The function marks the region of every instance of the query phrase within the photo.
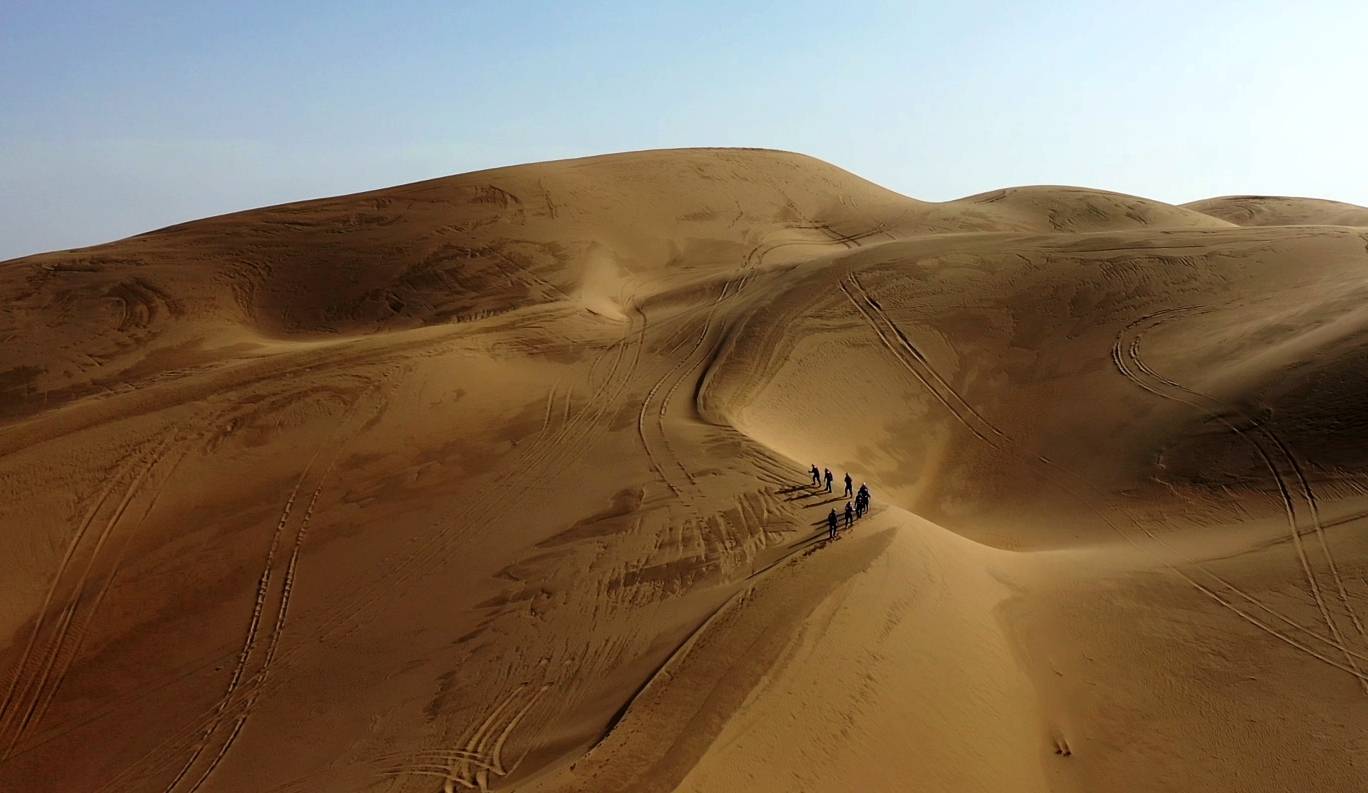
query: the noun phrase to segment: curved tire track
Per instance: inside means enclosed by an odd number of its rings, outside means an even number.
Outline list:
[[[876,333],[880,340],[956,420],[963,424],[981,441],[993,448],[1005,451],[1030,465],[1044,467],[1047,472],[1045,479],[1082,504],[1088,504],[1089,500],[1060,479],[1076,478],[1048,460],[1026,454],[1019,449],[1016,441],[989,422],[947,383],[912,346],[910,340],[882,313],[882,308],[856,280],[858,276],[852,272],[850,288],[843,282],[841,288],[860,314]],[[1334,660],[1248,613],[1172,564],[1164,563],[1165,567],[1174,572],[1203,594],[1234,613],[1241,619],[1295,648],[1354,676],[1362,684],[1368,684],[1368,677],[1358,667],[1356,660],[1368,660],[1368,656],[1348,649],[1338,639],[1337,631],[1328,636],[1313,631],[1204,568],[1199,568],[1240,598],[1270,615],[1345,654],[1345,662]],[[1093,506],[1102,522],[1127,541],[1134,544],[1134,539]],[[1122,357],[1114,351],[1115,362],[1124,375],[1128,372]],[[857,290],[866,305],[861,306],[849,288]],[[1151,540],[1160,540],[1152,532],[1141,528]],[[887,323],[883,328],[875,319],[876,313]],[[895,336],[902,344],[892,341]]]
[[[1342,603],[1362,637],[1363,625],[1352,607],[1346,587],[1331,554],[1319,516],[1318,505],[1301,463],[1283,440],[1267,425],[1259,422],[1236,407],[1182,385],[1157,373],[1145,363],[1140,355],[1140,342],[1145,334],[1174,317],[1206,312],[1205,306],[1191,306],[1164,310],[1143,316],[1124,327],[1118,334],[1112,353],[1115,367],[1137,386],[1161,398],[1188,406],[1220,424],[1250,445],[1273,478],[1289,527],[1290,535],[1304,579],[1334,645],[1345,657],[1344,668],[1357,678],[1364,692],[1368,694],[1368,677],[1362,673],[1357,663],[1358,654],[1351,650],[1328,607],[1319,581],[1303,543],[1297,515],[1296,498],[1280,466],[1280,461],[1292,470],[1298,481],[1300,496],[1307,504],[1332,578]]]

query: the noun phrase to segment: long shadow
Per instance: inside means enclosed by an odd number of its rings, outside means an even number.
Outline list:
[[[827,537],[827,532],[824,530],[799,540],[787,546],[786,552],[766,566],[751,573],[748,578],[752,579],[761,574],[793,559],[795,555],[801,552],[804,556],[810,554],[832,541]]]
[[[839,502],[849,501],[849,499],[843,496],[833,498],[812,504],[806,505],[806,508],[818,507]]]
[[[823,517],[808,524],[813,527],[825,527],[827,524],[827,517]],[[845,530],[844,521],[844,517],[842,513],[838,513],[838,520],[843,530]],[[858,525],[863,520],[868,517],[868,513],[864,517],[855,519],[854,523],[850,528]]]
[[[826,530],[824,530],[809,537],[800,540],[788,546],[788,549],[797,549],[806,546],[816,545],[829,540]]]
[[[787,498],[785,501],[790,502],[798,501],[815,497],[818,497],[823,494],[819,492],[811,492]]]
[[[816,545],[830,541],[824,520],[822,521],[821,530],[807,537],[798,540],[786,547],[790,550],[798,549],[804,546],[811,545]],[[848,528],[840,528],[836,539],[853,530],[855,526]]]

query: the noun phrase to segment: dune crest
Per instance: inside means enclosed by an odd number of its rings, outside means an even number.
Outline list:
[[[1368,207],[1321,199],[1277,196],[1226,196],[1191,202],[1181,206],[1243,226],[1334,225],[1353,226],[1368,226]]]
[[[808,156],[766,150],[690,149],[642,152],[510,167],[200,220],[98,246],[0,262],[0,556],[9,561],[0,606],[0,789],[34,791],[575,791],[1012,790],[1360,790],[1368,693],[1368,557],[1363,439],[1368,237],[1350,206],[1304,199],[1222,198],[1180,206],[1078,187],[1017,187],[935,204],[900,195]],[[846,471],[873,489],[873,511],[831,542],[824,538]],[[836,493],[807,484],[812,463],[834,471]]]

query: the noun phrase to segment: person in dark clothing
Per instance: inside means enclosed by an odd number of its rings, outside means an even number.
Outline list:
[[[830,512],[827,518],[828,528],[829,532],[828,537],[833,540],[837,537],[838,529],[838,521],[837,514],[834,507]]]
[[[854,520],[854,510],[850,502],[845,505],[844,514],[844,521],[845,528],[851,528]]]
[[[849,473],[847,473],[844,478],[845,489],[844,494],[847,497],[852,496],[854,492],[853,487],[853,481]]]
[[[825,469],[824,475],[826,486],[826,492],[829,493],[833,492],[833,482],[834,478],[833,475],[829,469]]]
[[[869,498],[870,494],[866,484],[862,484],[855,497],[855,509],[857,518],[863,517],[869,510]]]
[[[810,471],[812,478],[812,482],[813,486],[821,486],[821,474],[817,466],[813,464]]]

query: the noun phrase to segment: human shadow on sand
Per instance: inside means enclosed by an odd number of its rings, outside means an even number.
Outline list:
[[[814,504],[805,505],[805,508],[810,508],[823,506],[839,502],[847,501],[851,500],[850,497],[842,496],[828,499],[824,501],[813,503]]]

